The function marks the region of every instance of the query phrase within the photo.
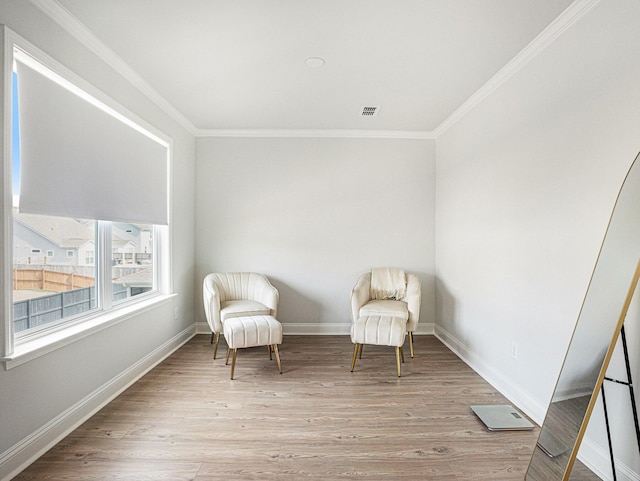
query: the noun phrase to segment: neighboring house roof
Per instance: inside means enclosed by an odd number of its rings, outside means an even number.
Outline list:
[[[61,248],[78,248],[91,241],[94,241],[94,235],[91,228],[72,218],[44,216],[33,214],[20,213],[14,210],[13,215],[15,221],[23,225]]]
[[[32,214],[21,213],[14,209],[13,214],[14,219],[18,222],[61,248],[80,248],[88,242],[94,242],[93,222],[71,218],[47,216]],[[112,243],[113,247],[122,248],[128,245],[136,246],[134,243],[115,232],[112,233],[113,238]]]
[[[118,237],[117,234],[113,233],[112,246],[114,248],[119,248],[121,249],[127,246],[130,246],[135,247],[135,243],[132,242]]]
[[[131,274],[119,278],[112,281],[115,283],[120,284],[131,287],[153,287],[153,270],[149,268],[143,268]]]

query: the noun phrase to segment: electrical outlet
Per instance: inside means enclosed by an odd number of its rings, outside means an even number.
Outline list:
[[[513,359],[516,360],[518,359],[518,345],[516,342],[512,342],[511,354]]]
[[[179,312],[178,307],[175,307],[174,312],[174,320],[178,320],[179,314]]]

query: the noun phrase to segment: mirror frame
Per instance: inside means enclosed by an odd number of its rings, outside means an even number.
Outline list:
[[[607,370],[640,279],[640,257],[626,259],[622,261],[628,265],[635,262],[635,270],[628,285],[627,293],[623,303],[616,323],[612,331],[610,339],[590,395],[586,394],[575,398],[590,398],[582,416],[580,412],[572,421],[569,410],[557,405],[550,417],[553,405],[562,401],[560,381],[572,368],[566,364],[574,345],[574,356],[575,350],[576,334],[596,276],[608,238],[611,233],[615,219],[620,226],[620,219],[616,219],[616,212],[626,187],[635,187],[626,185],[634,168],[640,170],[639,153],[630,167],[618,194],[609,222],[579,315],[556,383],[540,433],[525,475],[525,481],[565,481],[569,480],[579,449],[601,389]],[[560,443],[564,449],[560,454],[551,452],[542,445],[548,442],[548,438],[541,442],[545,434],[554,438],[552,424],[563,418],[571,427],[579,427],[575,432],[575,438],[570,434],[566,442]],[[631,225],[628,219],[622,219],[622,225],[627,226]],[[640,177],[640,172],[634,173],[635,176]],[[640,182],[634,178],[634,184]],[[640,256],[640,251],[635,254]]]

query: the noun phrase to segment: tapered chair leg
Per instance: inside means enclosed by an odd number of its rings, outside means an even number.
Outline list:
[[[351,365],[351,372],[355,371],[354,370],[355,365],[360,345],[356,343],[354,346],[354,352]]]
[[[364,344],[359,344],[359,358],[362,359],[363,345]]]
[[[274,344],[273,347],[273,351],[275,354],[278,366],[279,372],[281,374],[282,374],[282,370],[280,358],[278,348],[276,344]],[[270,347],[270,351],[271,353],[271,349]]]
[[[269,345],[266,347],[268,348],[269,356],[270,360],[274,359],[272,357],[272,347],[273,346]]]
[[[414,357],[413,338],[413,332],[411,331],[409,331],[409,335],[410,351],[410,357],[412,358]]]
[[[219,342],[219,333],[215,333],[215,341],[213,355],[213,359],[215,360],[216,358],[217,350]],[[212,340],[214,335],[212,332]]]
[[[226,358],[225,361],[225,365],[229,365],[228,364],[230,353],[230,348],[227,348]]]
[[[210,343],[212,344],[214,340],[214,332],[212,332],[211,337]]]
[[[233,380],[234,373],[236,360],[237,352],[237,348],[234,348],[233,353],[232,359],[231,372],[230,379]]]
[[[396,347],[396,355],[397,369],[397,373],[398,377],[401,377],[401,369],[400,354],[401,348],[397,346]]]

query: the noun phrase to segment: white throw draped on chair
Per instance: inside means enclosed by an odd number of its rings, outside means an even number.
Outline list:
[[[371,268],[371,299],[393,299],[397,300],[404,299],[406,292],[406,279],[404,270],[396,268]]]

